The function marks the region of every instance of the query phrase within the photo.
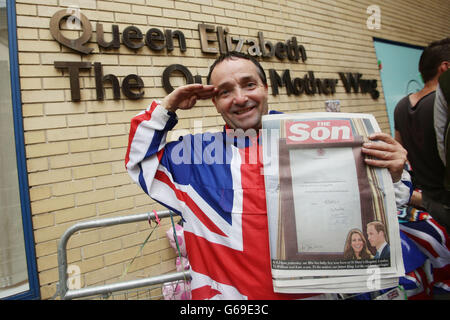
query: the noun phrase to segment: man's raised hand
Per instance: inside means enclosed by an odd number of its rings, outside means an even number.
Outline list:
[[[194,84],[188,84],[177,88],[164,98],[161,105],[169,111],[174,112],[179,109],[191,109],[196,103],[198,99],[209,99],[213,97],[216,93],[217,89],[212,85]]]

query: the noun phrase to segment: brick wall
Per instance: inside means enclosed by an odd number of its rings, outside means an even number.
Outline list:
[[[277,96],[270,95],[269,102],[273,108],[283,111],[322,111],[326,99],[341,99],[341,111],[374,113],[384,131],[389,127],[372,36],[423,46],[434,40],[450,35],[449,19],[450,3],[444,0],[418,1],[375,1],[381,7],[381,30],[368,30],[366,8],[373,3],[369,0],[310,1],[302,0],[227,1],[209,0],[174,1],[168,0],[16,0],[20,76],[29,184],[41,295],[44,300],[55,295],[57,278],[57,241],[67,228],[79,221],[162,209],[131,182],[123,166],[130,119],[154,98],[162,98],[165,94],[160,76],[168,65],[180,63],[205,79],[209,66],[216,56],[203,53],[200,46],[198,24],[205,23],[229,28],[229,34],[256,39],[258,31],[262,31],[266,40],[274,43],[295,37],[305,47],[308,57],[306,63],[284,61],[274,58],[262,60],[263,67],[281,72],[289,68],[293,76],[302,76],[312,69],[317,78],[336,77],[337,72],[362,72],[366,79],[377,79],[381,97],[375,101],[367,94],[348,94],[340,84],[334,96],[314,95],[288,96],[284,87]],[[77,5],[95,29],[96,21],[103,24],[107,41],[111,38],[111,24],[118,24],[120,31],[133,24],[145,33],[150,28],[181,30],[186,37],[187,51],[181,52],[176,41],[174,51],[156,53],[145,46],[138,50],[131,50],[122,44],[119,49],[108,50],[98,49],[95,32],[87,45],[95,50],[89,55],[82,55],[61,45],[53,39],[49,29],[50,19],[57,10],[65,9],[70,5]],[[69,243],[68,262],[81,268],[83,285],[117,282],[150,230],[147,222],[82,232],[75,235]],[[72,103],[68,73],[54,67],[54,61],[79,61],[102,62],[104,74],[115,74],[121,82],[127,74],[137,74],[145,81],[144,98],[136,101],[127,99],[113,100],[111,89],[107,88],[105,101],[96,101],[94,70],[80,72],[81,101]],[[174,254],[163,233],[170,225],[170,221],[165,221],[124,279],[150,276],[174,270]],[[187,112],[180,111],[178,129],[192,130],[196,120],[201,119],[205,130],[220,130],[223,122],[209,102],[201,102],[197,108]],[[66,36],[79,37],[79,31],[65,30]],[[183,78],[176,78],[171,81],[175,86],[183,83]]]

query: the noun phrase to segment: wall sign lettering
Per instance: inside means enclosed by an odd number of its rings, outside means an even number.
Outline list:
[[[232,51],[245,52],[254,57],[267,60],[274,58],[291,63],[304,63],[308,60],[306,50],[294,36],[284,42],[273,43],[265,39],[263,33],[259,31],[256,38],[244,38],[240,36],[231,35],[227,27],[202,24],[198,25],[199,37],[202,52],[207,55],[216,55]],[[329,78],[322,79],[316,78],[313,71],[308,71],[305,75],[297,77],[288,69],[284,70],[281,75],[274,69],[268,69],[272,90],[272,95],[276,96],[280,93],[280,88],[284,87],[288,95],[313,95],[317,94],[332,95],[336,93],[336,87],[340,80],[344,87],[346,93],[355,93],[370,94],[373,99],[378,99],[377,80],[370,80],[362,79],[363,75],[359,73],[349,73],[339,72],[339,79]],[[128,48],[136,51],[140,50],[145,46],[158,53],[163,51],[170,52],[174,50],[174,43],[178,44],[179,50],[184,53],[187,49],[185,35],[179,30],[150,28],[144,34],[141,29],[135,26],[127,26],[121,32],[118,25],[112,24],[110,40],[105,40],[103,24],[96,23],[96,41],[100,52],[120,48],[122,43]],[[121,99],[121,92],[128,99],[136,100],[144,97],[144,83],[141,77],[135,74],[127,75],[120,85],[118,77],[112,74],[103,75],[103,67],[101,62],[55,61],[54,66],[59,69],[68,70],[70,81],[71,101],[80,101],[82,96],[79,81],[80,72],[94,68],[97,100],[102,101],[105,96],[105,84],[110,82],[114,100]],[[86,45],[92,36],[92,25],[88,18],[80,12],[76,17],[64,9],[55,13],[50,20],[50,31],[55,40],[64,46],[85,55],[91,54],[95,49]],[[185,79],[187,84],[204,82],[200,75],[193,75],[188,68],[180,64],[173,64],[166,67],[162,75],[163,87],[168,94],[174,90],[170,80],[174,73],[181,74]],[[70,39],[64,36],[60,28],[61,22],[68,19],[78,19],[82,28],[81,36],[76,39]]]

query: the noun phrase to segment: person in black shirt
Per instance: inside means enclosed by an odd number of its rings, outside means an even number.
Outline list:
[[[435,92],[438,82],[439,76],[450,68],[450,38],[431,43],[423,52],[419,62],[419,70],[425,83],[424,88],[418,92],[407,96],[398,102],[394,112],[395,128],[395,139],[401,143],[408,152],[408,160],[412,168],[412,175],[414,186],[421,189],[422,193],[415,193],[412,198],[412,204],[417,207],[425,208],[436,221],[450,231],[450,192],[444,189],[444,178],[445,166],[440,158],[436,144],[436,136],[434,128],[433,109],[435,97]]]

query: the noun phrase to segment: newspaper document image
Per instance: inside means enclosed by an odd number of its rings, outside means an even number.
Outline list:
[[[271,115],[263,116],[263,159],[267,201],[272,272],[276,292],[304,292],[309,289],[322,290],[308,292],[350,292],[354,289],[367,289],[366,281],[371,277],[370,270],[376,269],[384,286],[392,286],[404,274],[393,184],[388,170],[367,166],[360,148],[369,135],[380,130],[375,118],[368,114],[326,113]],[[374,237],[382,230],[385,242],[376,250]]]

